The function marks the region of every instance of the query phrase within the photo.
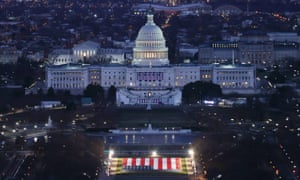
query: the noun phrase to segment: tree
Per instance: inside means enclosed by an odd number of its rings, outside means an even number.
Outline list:
[[[37,93],[39,96],[43,96],[43,91],[40,87],[37,92]]]
[[[195,52],[193,59],[194,61],[198,61],[199,53],[198,51],[196,54]]]
[[[23,86],[25,87],[29,87],[34,81],[33,77],[28,75],[24,78],[24,81]]]
[[[71,94],[70,90],[65,90],[63,94],[65,97],[69,97]]]
[[[66,110],[69,111],[77,109],[76,108],[76,104],[73,102],[67,102],[66,105]]]
[[[53,88],[51,87],[50,87],[47,92],[47,96],[50,97],[54,97],[55,93]]]
[[[84,90],[84,95],[92,98],[94,102],[96,102],[102,100],[104,97],[104,92],[103,88],[99,85],[89,84],[91,85],[86,86],[88,87]]]
[[[289,107],[287,106],[293,99],[293,98],[297,96],[296,92],[294,91],[292,87],[288,86],[282,86],[284,87],[279,87],[277,88],[275,93],[271,96],[270,101],[270,103],[269,101],[271,107],[280,108],[285,108]]]
[[[28,87],[34,82],[38,75],[39,69],[39,63],[37,62],[32,62],[27,59],[28,58],[21,56],[23,57],[20,57],[15,65],[13,65],[12,69],[14,73],[12,75],[13,79],[14,79],[16,84],[21,84],[25,87]]]
[[[286,79],[278,70],[277,70],[270,72],[270,74],[268,76],[268,80],[272,83],[284,83]]]
[[[108,94],[107,98],[108,102],[113,103],[111,104],[115,104],[116,98],[116,90],[117,90],[115,86],[110,86],[109,91],[108,89]]]
[[[183,89],[182,94],[183,102],[186,103],[197,103],[197,102],[207,98],[210,99],[216,98],[221,96],[222,95],[222,91],[219,85],[209,82],[195,81],[197,82],[190,83],[184,86]]]

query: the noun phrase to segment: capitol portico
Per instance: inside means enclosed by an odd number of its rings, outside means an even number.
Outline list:
[[[234,78],[231,78],[231,73],[224,73],[221,66],[209,65],[181,64],[173,65],[169,64],[168,54],[168,50],[162,30],[157,26],[153,20],[153,14],[148,14],[146,24],[140,30],[136,39],[133,51],[133,59],[131,65],[114,64],[106,65],[64,64],[66,65],[54,65],[46,67],[46,82],[47,88],[51,87],[55,90],[69,90],[73,93],[82,93],[88,84],[98,84],[107,89],[112,86],[117,87],[116,101],[117,105],[127,104],[131,105],[138,104],[157,104],[180,105],[182,96],[181,90],[187,83],[203,80],[210,81],[220,84],[223,89],[234,88],[236,86],[224,86],[224,84],[233,84]],[[254,90],[255,86],[255,66],[241,67],[237,65],[233,65],[228,70],[233,71],[237,74],[243,74],[243,79],[239,79],[238,85],[246,85],[244,86],[238,86],[239,90]],[[224,74],[227,78],[221,78]]]

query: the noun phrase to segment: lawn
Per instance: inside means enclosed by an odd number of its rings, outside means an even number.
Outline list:
[[[164,109],[154,109],[150,110],[142,109],[118,109],[116,113],[117,118],[119,127],[143,127],[147,126],[148,123],[152,123],[152,127],[159,127],[157,128],[166,127],[182,127],[182,125],[189,126],[190,124],[186,115],[186,114],[183,113],[181,109],[177,108],[166,108]]]

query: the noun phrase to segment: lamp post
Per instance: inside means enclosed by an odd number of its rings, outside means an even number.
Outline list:
[[[192,165],[194,172],[195,175],[197,171],[196,170],[196,165],[194,155],[195,154],[193,149],[189,149],[188,152],[188,153],[190,156],[192,163]]]
[[[147,94],[148,99],[147,104],[147,108],[145,109],[150,110],[151,110],[151,99],[152,93],[149,91]]]

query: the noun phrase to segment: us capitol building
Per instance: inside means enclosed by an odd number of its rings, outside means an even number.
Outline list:
[[[140,30],[136,39],[133,51],[133,59],[130,65],[119,64],[99,65],[92,65],[79,63],[75,64],[70,63],[59,65],[51,65],[46,68],[46,88],[52,87],[55,90],[69,90],[73,94],[80,94],[90,84],[97,84],[106,89],[112,86],[117,87],[116,101],[117,105],[128,104],[128,105],[141,104],[157,104],[180,105],[182,97],[182,90],[183,86],[191,82],[200,81],[210,81],[221,86],[223,93],[240,93],[247,94],[255,92],[255,67],[250,65],[213,65],[178,64],[174,65],[169,64],[168,54],[168,50],[162,30],[154,23],[152,14],[148,14],[146,24]],[[78,48],[77,46],[76,54],[80,54]]]

